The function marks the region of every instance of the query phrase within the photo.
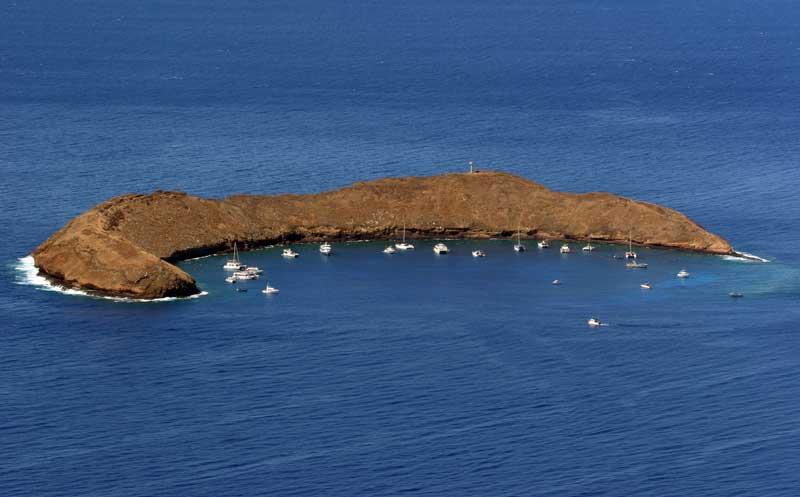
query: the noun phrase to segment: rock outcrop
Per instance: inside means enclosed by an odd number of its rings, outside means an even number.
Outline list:
[[[190,295],[199,292],[193,277],[171,263],[188,258],[231,250],[234,240],[244,249],[286,242],[386,239],[397,238],[405,222],[408,238],[488,238],[513,236],[519,227],[525,237],[627,243],[629,232],[636,244],[724,254],[734,252],[724,239],[703,229],[684,215],[664,207],[604,193],[575,194],[555,192],[523,178],[501,172],[482,172],[428,177],[412,177],[362,182],[334,191],[308,195],[255,196],[239,195],[219,200],[202,199],[182,193],[157,191],[148,195],[128,194],[106,201],[74,219],[37,248],[32,255],[41,273],[67,286],[133,298],[153,298]]]

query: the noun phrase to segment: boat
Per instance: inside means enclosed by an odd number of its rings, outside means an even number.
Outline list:
[[[319,249],[320,253],[327,256],[331,255],[332,251],[332,245],[327,242],[326,242],[321,245],[320,245]]]
[[[744,295],[738,292],[730,292],[729,295],[730,297],[735,298],[742,298]]]
[[[433,251],[438,255],[446,255],[448,252],[448,247],[443,243],[438,243],[433,247]]]
[[[225,263],[223,267],[225,270],[238,271],[244,268],[243,264],[239,261],[237,244],[238,243],[234,242],[233,257]]]
[[[592,317],[594,318],[590,318],[587,322],[590,327],[595,327],[604,326],[604,322],[603,324],[599,319],[600,318],[596,318]]]
[[[288,258],[295,258],[299,257],[299,254],[291,249],[292,248],[285,248],[287,249],[283,249],[282,254],[283,257]]]
[[[648,264],[644,263],[638,262],[634,260],[627,263],[626,262],[626,266],[627,268],[638,269],[644,269],[648,268]]]
[[[526,250],[526,246],[521,243],[520,230],[518,227],[517,238],[517,242],[513,247],[516,252],[525,252]]]
[[[388,254],[393,254],[397,251],[396,250],[392,245],[388,246],[383,250],[383,253]]]
[[[481,250],[476,250],[472,251],[472,256],[477,258],[481,257],[485,257],[487,255]]]
[[[625,252],[625,258],[628,259],[637,259],[638,255],[632,249],[632,238],[629,232],[629,251]]]
[[[238,287],[234,290],[237,292],[241,292],[244,293],[248,291],[248,289],[243,287]]]
[[[259,275],[265,272],[261,269],[257,267],[253,266],[248,266],[244,268],[244,271],[255,274]]]
[[[277,289],[277,288],[270,286],[268,282],[266,286],[262,291],[262,293],[267,294],[275,294],[279,293],[279,289]]]
[[[402,243],[397,243],[395,244],[395,248],[403,251],[412,250],[415,248],[413,244],[409,243],[406,243],[406,228],[404,223],[403,228]]]
[[[552,281],[552,285],[561,285],[561,281],[557,279],[556,279]]]
[[[546,240],[542,240],[537,243],[538,248],[541,249],[546,249],[550,247],[550,245],[548,241]]]
[[[589,243],[581,249],[583,250],[581,251],[587,252],[591,252],[595,250],[595,247]]]
[[[677,273],[677,277],[680,278],[688,278],[690,275],[690,273],[684,269],[682,269]]]
[[[639,286],[643,289],[647,289],[648,290],[652,289],[652,285],[649,283],[644,283]]]
[[[225,278],[225,282],[232,284],[234,284],[238,281],[237,278],[233,277],[234,276],[230,276]]]
[[[567,245],[566,243],[561,246],[560,251],[561,254],[566,254],[571,252],[571,250],[568,244]]]
[[[237,280],[251,280],[258,279],[258,274],[250,272],[245,270],[246,271],[240,271],[234,272],[231,277]]]

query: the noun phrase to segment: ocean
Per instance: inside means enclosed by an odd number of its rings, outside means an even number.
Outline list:
[[[163,1],[31,1],[0,4],[0,336],[0,496],[480,495],[505,496],[796,496],[800,487],[800,343],[796,335],[800,314],[800,140],[800,12],[792,1],[536,1],[345,2]],[[299,259],[282,259],[279,246],[241,254],[266,273],[240,293],[224,283],[223,256],[182,262],[206,293],[195,299],[142,303],[58,292],[39,283],[27,257],[47,237],[80,213],[115,195],[164,189],[217,198],[239,193],[313,193],[386,176],[428,175],[468,170],[470,160],[480,168],[508,171],[562,191],[606,191],[675,208],[764,262],[655,249],[639,249],[648,270],[630,270],[612,256],[625,248],[600,244],[594,253],[546,251],[513,252],[512,241],[447,241],[452,253],[436,257],[426,241],[413,252],[385,256],[382,242],[335,244],[332,257],[322,257],[314,245],[295,245]],[[282,291],[271,297],[259,292],[267,281]],[[591,330],[585,322],[595,315],[609,325]],[[469,256],[477,247],[488,252],[483,260]]]

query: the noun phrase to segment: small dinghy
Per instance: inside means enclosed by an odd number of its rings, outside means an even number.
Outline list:
[[[587,324],[591,327],[596,327],[605,326],[606,324],[602,322],[601,322],[599,318],[590,318],[587,322]]]
[[[237,292],[245,293],[249,290],[247,289],[248,288],[238,287],[234,290]]]
[[[729,295],[732,298],[742,298],[744,295],[742,293],[736,292],[730,292]]]
[[[388,254],[392,254],[396,253],[396,249],[395,248],[391,246],[387,246],[383,251],[383,253]]]
[[[561,285],[561,281],[557,279],[556,279],[552,281],[552,285]]]
[[[684,269],[682,269],[677,273],[677,277],[680,278],[688,278],[690,275],[690,273]]]
[[[649,283],[644,283],[639,286],[643,289],[649,290],[652,289],[652,285]]]
[[[484,257],[487,255],[481,250],[474,250],[476,251],[472,251],[472,256],[477,258]]]
[[[230,276],[225,278],[225,282],[227,283],[234,284],[237,282],[237,278],[233,277],[234,276]]]

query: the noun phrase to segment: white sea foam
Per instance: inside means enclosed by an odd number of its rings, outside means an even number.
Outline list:
[[[757,262],[760,263],[768,263],[772,261],[749,253],[743,252],[735,252],[735,255],[726,255],[721,257],[725,260],[738,262],[753,263]]]
[[[39,274],[39,270],[35,267],[33,256],[29,256],[18,259],[15,269],[17,270],[16,284],[34,286],[42,290],[56,292],[68,295],[75,295],[108,300],[125,303],[153,303],[192,299],[207,295],[206,291],[187,297],[169,297],[153,299],[135,299],[122,297],[106,296],[92,294],[88,292],[72,288],[65,287],[54,282]]]

